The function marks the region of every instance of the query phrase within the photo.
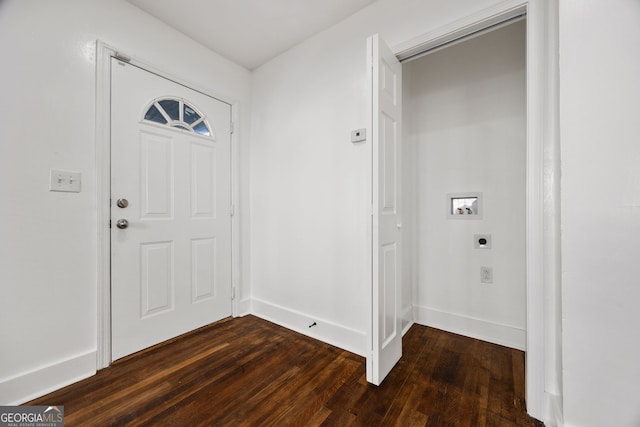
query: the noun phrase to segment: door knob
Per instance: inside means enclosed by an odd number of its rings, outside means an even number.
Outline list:
[[[129,224],[127,219],[118,219],[116,225],[119,229],[125,229],[127,228]]]
[[[119,208],[126,208],[128,205],[128,200],[123,198],[119,198],[116,203]]]

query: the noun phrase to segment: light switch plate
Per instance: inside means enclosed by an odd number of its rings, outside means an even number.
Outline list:
[[[63,170],[50,169],[50,191],[65,192],[81,192],[81,173]]]

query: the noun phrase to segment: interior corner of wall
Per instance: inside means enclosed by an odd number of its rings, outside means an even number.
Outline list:
[[[251,298],[247,298],[239,301],[238,301],[236,317],[242,317],[251,314],[252,310]]]
[[[310,314],[301,312],[266,301],[255,298],[251,301],[251,314],[286,328],[364,357],[366,357],[366,343],[367,337],[365,332],[359,331],[327,319],[323,319]],[[311,329],[310,321],[314,322]]]

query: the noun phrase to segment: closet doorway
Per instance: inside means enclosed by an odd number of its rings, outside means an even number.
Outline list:
[[[527,300],[526,277],[527,153],[527,108],[526,21],[522,18],[493,30],[403,63],[403,190],[404,196],[403,263],[404,284],[411,283],[403,288],[403,307],[413,305],[413,320],[418,323],[522,350],[526,348]]]

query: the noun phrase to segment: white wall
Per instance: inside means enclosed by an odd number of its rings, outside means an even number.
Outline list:
[[[499,2],[494,0],[470,1],[381,0],[349,18],[293,48],[254,71],[252,112],[251,189],[251,267],[253,308],[255,313],[290,327],[364,355],[368,322],[367,296],[370,256],[369,238],[370,180],[370,143],[350,144],[349,139],[350,130],[365,127],[369,119],[366,59],[366,37],[379,32],[391,47]],[[307,326],[314,320],[319,324],[310,330]]]
[[[156,67],[240,103],[241,166],[242,265],[241,299],[247,301],[249,273],[254,273],[252,310],[358,352],[363,351],[367,309],[364,298],[368,274],[364,240],[368,239],[369,143],[353,147],[348,141],[349,130],[364,127],[368,119],[366,78],[365,37],[378,31],[393,46],[492,5],[502,0],[381,0],[343,22],[297,46],[256,71],[254,78],[256,107],[250,109],[252,75],[198,45],[121,0],[67,0],[61,9],[59,2],[0,0],[0,52],[3,56],[0,107],[0,166],[2,178],[0,219],[0,403],[19,401],[94,371],[96,338],[96,217],[94,124],[95,46],[96,37]],[[78,170],[84,174],[82,194],[48,193],[48,172],[51,167]],[[581,9],[572,2],[566,8],[565,24],[573,24],[570,16]],[[306,327],[309,318],[322,320],[314,333]],[[251,128],[252,151],[249,156],[248,134],[249,116],[256,123]],[[579,68],[587,61],[585,52],[573,65]],[[249,184],[254,212],[249,223]],[[584,100],[574,95],[576,105]],[[332,213],[336,205],[342,213]],[[249,253],[249,236],[253,245]]]
[[[562,169],[563,359],[564,418],[567,426],[640,426],[640,309],[640,266],[638,255],[638,238],[640,234],[640,181],[638,171],[640,156],[640,126],[638,102],[640,96],[640,2],[633,0],[617,0],[604,2],[596,0],[560,0],[560,104]]]
[[[239,104],[241,150],[246,152],[250,107],[250,72],[220,57],[123,1],[69,0],[64,2],[4,0],[0,2],[0,55],[2,59],[0,90],[0,200],[0,382],[0,404],[21,402],[96,371],[97,261],[95,113],[96,38],[136,58]],[[48,192],[49,168],[67,169],[81,172],[83,181],[81,194]],[[243,174],[248,174],[243,163]]]
[[[525,251],[526,68],[525,21],[514,24],[404,64],[404,116],[405,144],[412,148],[414,154],[404,157],[415,172],[415,188],[405,192],[405,201],[416,203],[414,229],[406,229],[405,239],[417,238],[416,252],[413,257],[417,270],[414,309],[416,322],[524,350],[526,338]],[[446,194],[481,191],[483,198],[482,219],[449,219],[445,214]],[[473,234],[492,234],[492,249],[474,249]],[[480,266],[493,268],[493,284],[481,284]]]

